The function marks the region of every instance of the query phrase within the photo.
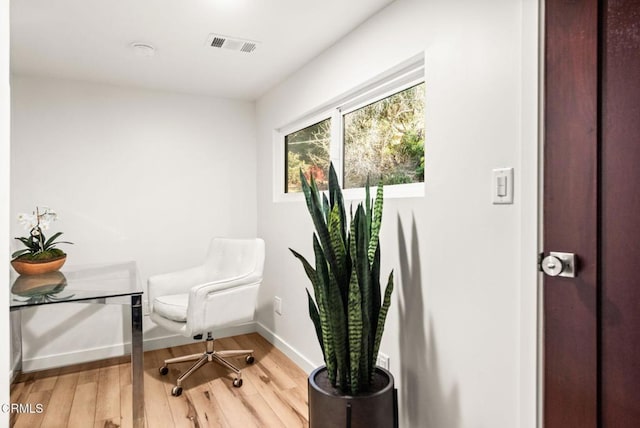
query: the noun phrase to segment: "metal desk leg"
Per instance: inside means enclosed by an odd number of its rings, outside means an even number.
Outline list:
[[[144,428],[144,387],[143,364],[143,333],[142,324],[143,320],[142,305],[142,295],[132,295],[131,300],[132,341],[131,350],[132,384],[132,410],[133,424],[134,428]]]
[[[11,358],[10,363],[12,367],[15,362],[12,382],[22,370],[23,356],[22,333],[21,310],[12,310],[10,314],[11,347],[12,351],[10,357]],[[17,346],[17,351],[13,348]]]

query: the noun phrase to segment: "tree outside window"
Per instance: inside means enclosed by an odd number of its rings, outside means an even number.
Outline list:
[[[424,92],[425,84],[421,83],[383,99],[343,115],[344,149],[344,188],[353,188],[364,187],[368,176],[375,183],[381,180],[385,185],[424,182],[424,142],[425,138],[424,115]]]
[[[313,176],[320,190],[324,190],[328,189],[328,174],[330,159],[331,123],[331,119],[327,119],[285,136],[286,154],[286,170],[285,193],[296,192],[301,192],[300,169],[308,180]]]

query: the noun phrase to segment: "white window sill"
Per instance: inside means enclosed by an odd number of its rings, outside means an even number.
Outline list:
[[[425,183],[409,183],[411,184],[384,185],[384,199],[410,198],[422,198],[425,194]],[[286,193],[274,194],[273,203],[292,202],[304,202],[304,195],[301,191],[295,193]],[[343,189],[343,196],[346,201],[364,200],[365,196],[365,188],[355,188],[353,189]],[[371,199],[374,198],[378,187],[374,186],[370,188]]]

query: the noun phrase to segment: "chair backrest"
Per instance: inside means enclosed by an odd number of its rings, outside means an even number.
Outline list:
[[[261,278],[264,266],[265,248],[263,240],[258,238],[254,239],[244,239],[212,238],[204,265],[210,280],[238,277],[252,274]]]

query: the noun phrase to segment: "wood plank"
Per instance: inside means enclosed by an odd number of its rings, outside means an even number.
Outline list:
[[[260,395],[282,422],[284,426],[289,428],[298,427],[308,427],[307,414],[306,408],[301,412],[298,406],[293,405],[287,397],[287,395],[292,393],[292,390],[286,391],[280,391],[266,386],[264,389],[260,391]]]
[[[168,426],[174,426],[175,422],[167,399],[172,397],[167,394],[164,385],[164,379],[160,376],[155,358],[152,352],[145,352],[144,359],[145,404],[145,415],[147,424],[150,428]]]
[[[33,380],[29,380],[25,382],[15,383],[11,385],[10,394],[10,398],[12,403],[18,403],[25,402],[28,396],[31,391],[31,388],[34,382]]]
[[[133,428],[132,405],[132,387],[131,383],[120,386],[120,404],[121,428]]]
[[[260,425],[258,420],[253,413],[255,409],[246,407],[246,401],[233,394],[231,390],[227,386],[223,379],[218,378],[210,382],[211,393],[216,399],[219,402],[226,420],[229,421],[231,428],[242,428],[263,427],[266,425]]]
[[[32,391],[28,396],[25,402],[19,403],[28,406],[24,413],[20,413],[16,416],[14,427],[17,428],[36,428],[40,427],[44,418],[45,414],[51,394],[51,390],[41,390],[39,391]],[[43,410],[41,410],[37,405],[41,405]]]
[[[119,366],[110,366],[99,369],[99,377],[97,394],[97,398],[94,427],[102,427],[111,423],[117,426],[121,425],[120,416],[120,373]]]
[[[186,404],[188,409],[184,418],[190,421],[194,427],[228,428],[232,426],[226,419],[222,408],[209,386],[209,382],[191,389],[185,393],[180,397]]]
[[[257,345],[253,347],[256,360],[254,364],[259,367],[269,379],[272,384],[281,391],[290,389],[296,387],[297,385],[283,368],[279,366],[277,361],[272,358],[270,352],[258,342],[252,341],[244,337],[235,337],[234,340],[236,340],[241,347],[248,347],[252,344]]]
[[[42,428],[65,428],[68,424],[69,418],[78,378],[78,372],[59,376],[51,395],[42,424]]]
[[[129,363],[125,363],[118,365],[119,369],[120,385],[122,386],[131,385],[131,374],[132,376],[131,369],[132,371],[131,366],[130,361]]]
[[[86,370],[79,373],[78,382],[78,386],[86,383],[94,383],[97,385],[99,378],[99,367],[94,367],[96,368],[91,368]]]
[[[69,428],[83,428],[94,426],[96,403],[98,387],[97,381],[88,383],[77,384],[69,416]]]
[[[132,396],[131,373],[131,365],[129,361],[128,363],[118,364],[119,373],[120,395],[120,406],[121,428],[129,428],[133,426],[132,407]]]
[[[169,374],[158,377],[162,382],[164,395],[167,397],[167,402],[172,415],[174,426],[176,428],[190,428],[198,426],[195,422],[197,416],[194,411],[190,407],[185,394],[179,397],[172,397],[171,392],[175,381],[179,375],[179,370],[174,366],[169,368]],[[164,360],[175,356],[170,348],[150,352],[145,355],[145,360],[149,365],[149,367],[153,367],[157,369],[163,365]],[[184,353],[190,352],[185,349]]]
[[[48,377],[40,378],[36,379],[33,384],[31,388],[32,392],[45,391],[52,391],[58,378],[57,373]]]
[[[286,426],[260,394],[253,395],[245,395],[238,397],[251,416],[255,419],[257,426],[262,427],[284,427]]]
[[[242,346],[254,343],[254,348],[256,351],[263,352],[275,361],[274,362],[286,372],[289,377],[295,382],[297,386],[303,389],[307,389],[308,374],[298,366],[280,350],[257,333],[252,333],[245,336],[237,336],[236,338]]]
[[[296,387],[286,391],[280,392],[282,399],[294,408],[298,414],[302,415],[306,418],[308,418],[308,391],[306,387],[303,389]]]

